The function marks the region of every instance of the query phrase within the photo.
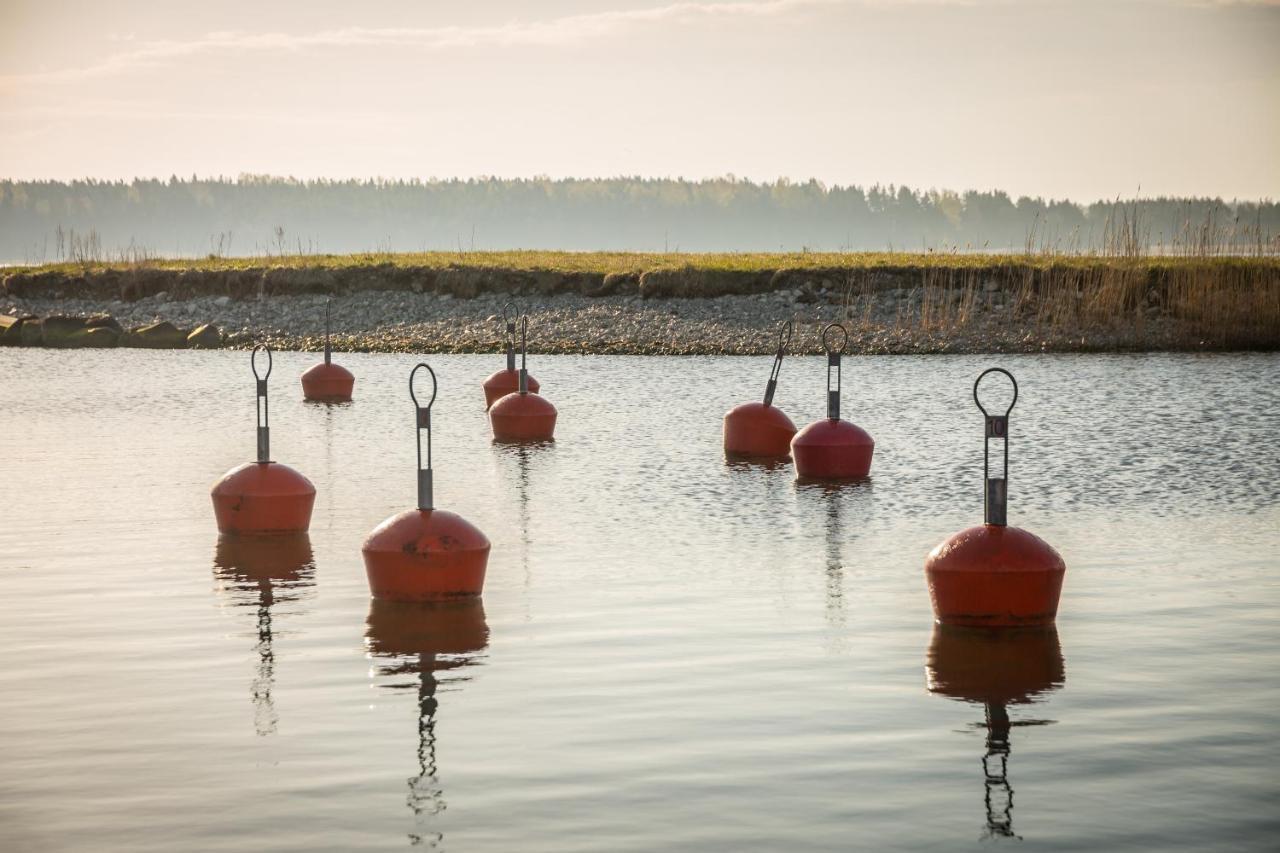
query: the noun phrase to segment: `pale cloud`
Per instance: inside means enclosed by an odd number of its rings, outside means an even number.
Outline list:
[[[135,49],[118,53],[91,65],[0,78],[0,84],[68,81],[104,76],[163,65],[177,59],[209,54],[373,47],[411,47],[423,49],[530,46],[561,46],[619,34],[635,26],[658,24],[686,24],[719,19],[776,17],[807,9],[854,5],[967,5],[969,0],[762,0],[758,2],[678,2],[654,8],[629,9],[565,16],[542,21],[511,21],[498,25],[429,27],[425,28],[375,28],[353,27],[307,33],[282,33],[212,32],[195,40],[150,42]]]

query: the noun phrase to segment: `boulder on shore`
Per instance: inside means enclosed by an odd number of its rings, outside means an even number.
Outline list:
[[[205,324],[198,327],[189,334],[186,339],[187,347],[195,349],[219,348],[222,341],[222,336],[219,328],[213,324]]]
[[[187,333],[166,320],[133,330],[127,336],[127,345],[132,347],[166,349],[185,348],[187,341]]]
[[[83,318],[55,315],[35,321],[40,330],[40,342],[44,347],[61,348],[72,348],[80,346],[85,328],[85,322]]]
[[[19,317],[0,314],[0,346],[14,346],[20,344],[21,329],[24,319]]]

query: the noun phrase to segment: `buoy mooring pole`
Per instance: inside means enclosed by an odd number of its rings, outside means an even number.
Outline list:
[[[304,532],[308,529],[315,496],[315,487],[305,476],[286,465],[270,460],[270,446],[268,381],[272,368],[272,354],[269,347],[257,345],[251,355],[251,368],[255,378],[256,398],[256,461],[242,465],[228,472],[212,487],[211,494],[219,531],[225,534],[279,534]],[[259,351],[265,351],[267,361],[265,374],[259,375],[256,359]]]
[[[528,318],[524,316],[520,320],[521,343],[517,390],[502,397],[493,404],[489,411],[493,436],[496,441],[514,443],[553,441],[558,410],[544,397],[532,392],[526,363]]]
[[[822,341],[827,363],[827,419],[814,422],[796,434],[790,445],[797,475],[801,480],[857,480],[868,476],[874,450],[874,440],[865,430],[840,417],[842,376],[841,355],[847,343],[847,332],[840,324],[832,323],[823,330]],[[831,334],[839,332],[839,345],[835,347]]]
[[[318,402],[349,402],[352,397],[355,376],[348,370],[332,362],[331,333],[331,298],[326,303],[324,354],[322,363],[314,365],[302,374],[301,381],[305,400]]]
[[[1052,624],[1055,619],[1066,566],[1060,555],[1037,535],[1007,524],[1009,431],[1009,418],[1018,396],[1018,386],[1011,373],[1001,368],[991,368],[980,374],[973,388],[974,401],[984,417],[984,524],[958,532],[933,549],[925,561],[926,576],[936,619],[945,624],[997,627]],[[980,401],[977,390],[983,379],[996,372],[1009,378],[1014,395],[1004,414],[991,414]],[[1002,441],[1003,464],[1000,476],[991,476],[991,440]]]
[[[513,303],[507,302],[503,309],[503,319],[505,326],[505,369],[496,372],[486,379],[483,386],[486,402],[486,409],[490,409],[496,401],[509,394],[520,390],[519,379],[515,357],[515,337],[518,323],[524,318]],[[533,376],[527,376],[527,392],[532,393],[540,393],[540,384]]]
[[[409,374],[409,393],[414,405],[417,452],[417,507],[388,518],[370,533],[363,545],[362,552],[372,597],[392,600],[427,601],[480,595],[482,590],[491,544],[483,533],[457,514],[436,508],[434,504],[431,435],[432,428],[431,411],[437,392],[436,376],[429,365],[420,362]],[[431,379],[431,394],[425,406],[420,405],[414,387],[415,376],[425,368]],[[423,449],[424,432],[426,443],[425,467]]]
[[[785,322],[779,333],[779,343],[762,402],[743,403],[726,414],[723,420],[723,441],[726,457],[733,459],[764,459],[785,460],[789,458],[791,441],[797,431],[795,425],[786,414],[772,405],[783,358],[786,353],[793,331],[793,320]]]

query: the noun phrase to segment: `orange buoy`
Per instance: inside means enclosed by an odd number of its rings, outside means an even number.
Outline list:
[[[517,322],[520,318],[519,312],[510,302],[504,305],[503,314],[506,327],[506,340],[505,344],[506,366],[504,370],[497,371],[486,379],[483,386],[487,410],[498,400],[507,395],[519,391],[519,373],[515,366],[514,336]],[[529,393],[536,394],[540,392],[540,384],[533,376],[527,376],[527,389]]]
[[[794,424],[786,414],[772,405],[782,361],[793,330],[793,322],[788,320],[779,335],[779,345],[763,401],[740,404],[725,415],[723,421],[723,440],[726,456],[731,459],[746,458],[789,459],[791,441],[796,432]]]
[[[1045,725],[1049,720],[1010,719],[1009,705],[1031,705],[1065,684],[1065,667],[1056,629],[1052,625],[1027,628],[972,628],[938,624],[934,630],[927,657],[927,685],[930,693],[981,705],[985,708],[986,749],[982,759],[987,831],[989,838],[1018,837],[1013,830],[1013,788],[1008,779],[1013,727]]]
[[[529,393],[527,371],[525,363],[527,351],[527,317],[521,317],[521,364],[517,391],[506,395],[493,404],[489,411],[489,415],[494,439],[501,442],[540,442],[553,440],[557,414],[556,408],[542,396]]]
[[[963,530],[938,545],[926,558],[925,569],[930,595],[937,620],[945,624],[979,626],[1050,625],[1056,617],[1066,563],[1052,547],[1030,532],[1007,525],[1008,439],[1009,415],[1017,399],[1017,385],[1009,371],[992,367],[980,374],[974,386],[974,399],[985,419],[984,466],[984,524]],[[990,415],[978,399],[978,384],[993,371],[1006,375],[1013,384],[1013,399],[1003,415]],[[1002,477],[989,476],[989,443],[994,438],[1003,441],[1004,467]]]
[[[847,342],[847,332],[840,324],[830,324],[823,331],[822,340],[828,363],[828,405],[827,418],[808,425],[792,438],[791,449],[797,474],[801,479],[820,480],[842,480],[861,479],[868,476],[874,449],[874,441],[867,431],[840,417],[841,354]],[[839,347],[833,348],[828,340],[828,335],[836,329],[842,336]]]
[[[319,402],[350,402],[355,378],[350,371],[332,362],[330,336],[330,302],[326,301],[326,310],[324,358],[322,363],[314,365],[302,374],[301,381],[305,400]]]
[[[370,533],[363,545],[362,552],[371,592],[374,597],[405,601],[425,601],[479,595],[482,590],[491,544],[483,533],[457,514],[434,508],[430,410],[436,395],[436,376],[428,364],[420,363],[410,374],[409,386],[417,417],[418,481],[418,507],[388,518]],[[420,368],[426,368],[432,379],[432,395],[426,406],[419,406],[413,387],[414,377]],[[427,436],[426,468],[422,468],[422,433],[425,429]]]
[[[267,384],[272,360],[270,348],[259,345],[254,348],[251,358],[251,366],[256,379],[257,437],[257,461],[239,466],[229,471],[212,486],[211,495],[219,531],[225,534],[280,534],[304,532],[308,530],[315,497],[315,487],[305,476],[286,465],[270,461]],[[256,354],[265,348],[268,360],[266,374],[258,377]]]

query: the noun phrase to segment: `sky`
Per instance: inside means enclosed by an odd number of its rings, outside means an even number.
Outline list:
[[[1119,196],[1202,195],[1244,199],[1280,198],[1280,1],[1148,0],[1005,2],[998,0],[687,0],[469,0],[309,0],[305,2],[142,0],[0,0],[0,178],[63,179],[273,174],[301,177],[639,176],[817,180],[830,184],[901,184],[924,189],[1000,189],[1017,194],[1088,201]]]

